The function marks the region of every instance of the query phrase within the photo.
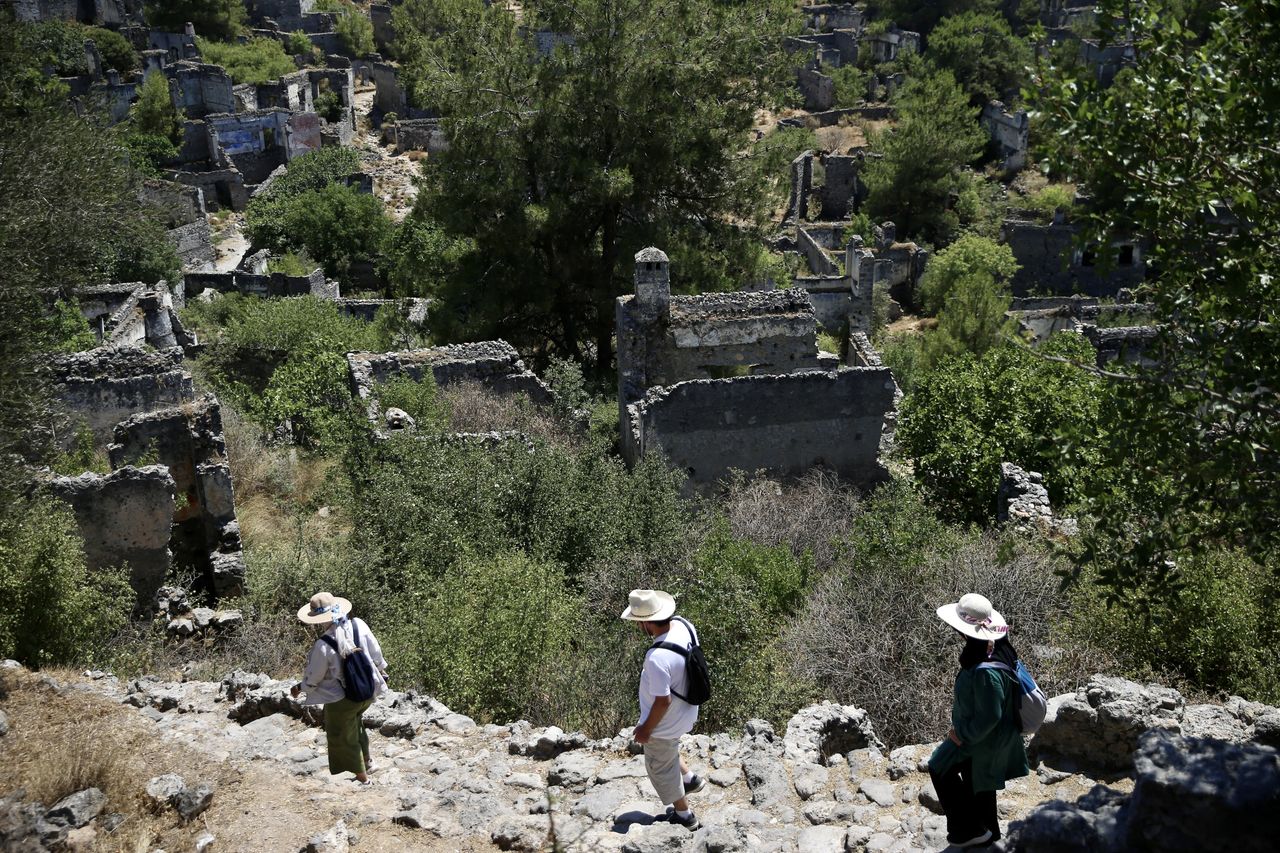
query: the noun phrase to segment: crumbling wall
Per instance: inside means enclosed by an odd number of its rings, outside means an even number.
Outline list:
[[[167,468],[173,480],[178,499],[172,510],[171,550],[175,566],[194,572],[201,588],[221,597],[240,593],[245,571],[229,466],[218,401],[209,393],[196,402],[131,417],[116,426],[109,454],[113,468],[131,465],[143,459],[156,459]]]
[[[209,289],[224,293],[234,292],[242,294],[270,298],[310,295],[320,299],[332,300],[339,298],[338,284],[326,279],[322,269],[317,269],[306,276],[293,276],[282,273],[269,273],[259,274],[241,271],[221,272],[191,272],[184,275],[184,287],[187,298],[197,296]]]
[[[170,81],[170,87],[175,106],[190,118],[200,118],[213,114],[233,112],[236,108],[236,101],[233,90],[234,86],[232,79],[222,66],[186,61],[167,66],[164,70]]]
[[[819,327],[824,331],[835,334],[839,333],[849,325],[853,306],[853,291],[849,277],[843,275],[813,276],[797,277],[793,283],[804,290],[808,297]]]
[[[527,368],[514,348],[507,341],[495,340],[379,354],[366,352],[355,352],[347,354],[351,390],[356,397],[368,403],[371,417],[377,418],[376,386],[399,376],[420,382],[429,370],[437,386],[442,387],[460,383],[476,383],[499,395],[525,395],[537,405],[550,404],[554,398],[550,389]]]
[[[100,444],[106,445],[112,437],[115,424],[139,412],[148,412],[194,400],[194,390],[191,377],[182,370],[182,350],[177,348],[156,351],[135,347],[102,347],[78,353],[52,357],[51,362],[56,397],[72,419],[87,424]]]
[[[838,4],[815,4],[802,6],[802,11],[806,17],[805,26],[819,32],[843,29],[862,30],[866,21],[866,11],[864,6],[856,6],[850,3],[840,3]]]
[[[809,110],[830,110],[835,104],[834,78],[817,71],[818,63],[816,62],[797,71],[797,83],[804,100],[804,109]]]
[[[1051,224],[1012,219],[1004,221],[1001,240],[1008,245],[1019,265],[1010,283],[1013,294],[1020,297],[1033,292],[1061,295],[1082,294],[1100,297],[1114,297],[1121,288],[1132,288],[1145,278],[1145,260],[1141,245],[1136,241],[1117,241],[1109,247],[1110,256],[1104,264],[1097,248],[1083,248],[1078,245],[1078,228],[1058,217]]]
[[[448,143],[439,118],[431,119],[404,119],[392,124],[384,124],[382,131],[383,141],[394,143],[397,154],[410,150],[425,151],[431,155],[447,150]]]
[[[986,104],[980,116],[980,123],[987,131],[1000,159],[1000,167],[1007,171],[1018,171],[1024,168],[1026,164],[1029,134],[1029,118],[1026,110],[1022,109],[1010,113],[1001,101],[993,101]]]
[[[213,245],[211,231],[206,219],[201,220],[166,231],[166,237],[175,248],[184,270],[191,269],[199,269],[212,264],[216,259],[216,251]]]
[[[1148,354],[1148,349],[1161,330],[1156,326],[1138,326],[1102,328],[1092,325],[1084,325],[1080,329],[1097,351],[1097,366],[1102,367],[1112,362],[1152,366],[1156,363]]]
[[[820,193],[822,218],[830,220],[842,220],[847,219],[851,211],[856,211],[866,197],[868,191],[859,177],[864,158],[860,155],[840,155],[832,154],[825,157],[824,164],[825,178]]]
[[[396,34],[392,22],[392,7],[385,3],[373,2],[369,7],[369,14],[374,30],[375,45],[379,51],[385,53],[396,42]]]
[[[125,467],[106,475],[87,473],[74,477],[55,477],[50,483],[51,492],[73,508],[83,540],[87,564],[92,569],[102,569],[128,563],[130,572],[130,582],[140,602],[150,601],[164,581],[169,568],[170,527],[174,509],[175,483],[165,466],[152,465],[139,468]]]
[[[813,150],[803,152],[791,162],[791,191],[788,206],[787,219],[797,223],[807,219],[809,200],[812,190],[813,162]]]
[[[198,188],[167,180],[149,179],[140,186],[137,192],[139,199],[163,221],[168,228],[172,228],[191,224],[202,220],[206,213],[203,191]]]
[[[623,455],[633,464],[646,453],[658,452],[698,484],[714,484],[734,470],[764,470],[775,476],[797,476],[817,466],[832,470],[848,481],[865,487],[883,481],[887,475],[878,457],[885,414],[893,408],[895,384],[887,368],[841,368],[834,372],[814,372],[682,382],[670,387],[652,389],[643,400],[628,405],[623,430]]]
[[[806,258],[810,271],[817,276],[838,276],[840,272],[839,266],[827,253],[825,249],[808,230],[797,225],[796,230],[796,244],[798,249]]]
[[[400,299],[356,299],[340,298],[335,300],[335,304],[341,314],[368,322],[374,321],[379,310],[387,306],[395,306],[410,326],[420,329],[425,328],[431,299],[409,297]]]

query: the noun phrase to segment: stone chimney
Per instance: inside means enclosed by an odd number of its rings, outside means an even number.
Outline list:
[[[635,254],[634,285],[637,305],[640,309],[653,316],[664,317],[669,314],[670,291],[669,268],[669,259],[665,253],[655,247],[648,247]]]
[[[190,38],[194,39],[196,35],[196,31],[192,22],[186,22],[184,28],[184,35]]]

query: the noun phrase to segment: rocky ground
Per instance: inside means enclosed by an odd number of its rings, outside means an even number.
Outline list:
[[[382,201],[389,216],[398,222],[404,219],[412,209],[418,192],[413,180],[419,173],[417,162],[424,155],[419,152],[395,153],[393,146],[382,144],[380,131],[374,128],[369,118],[372,108],[375,91],[370,89],[355,93],[355,105],[357,124],[353,146],[361,155],[361,170],[374,178],[374,194]]]
[[[311,711],[288,697],[288,683],[238,671],[221,682],[122,681],[102,673],[38,675],[10,665],[2,671],[10,694],[1,704],[11,729],[0,741],[0,759],[23,772],[23,733],[59,716],[74,720],[96,715],[137,740],[129,750],[147,759],[77,830],[69,809],[27,808],[33,823],[42,813],[46,834],[79,832],[86,849],[114,849],[110,812],[128,812],[129,800],[148,802],[153,840],[127,849],[302,850],[508,850],[653,851],[936,851],[946,849],[944,822],[923,764],[931,745],[883,750],[864,711],[825,703],[802,710],[780,733],[761,720],[748,723],[743,732],[691,736],[685,754],[710,784],[691,798],[704,826],[694,833],[666,822],[626,732],[605,741],[519,723],[482,726],[425,696],[392,692],[381,697],[367,715],[375,767],[369,787],[328,774],[322,733]],[[1044,803],[1077,821],[1070,833],[1080,832],[1074,802],[1106,780],[1090,797],[1115,808],[1134,787],[1133,741],[1148,730],[1231,738],[1275,764],[1275,750],[1250,741],[1274,739],[1279,711],[1249,703],[1221,706],[1186,706],[1175,691],[1098,677],[1076,696],[1059,697],[1041,739],[1069,755],[1041,765],[1032,775],[1012,782],[999,800],[1003,822],[1020,822]],[[1041,842],[1019,850],[1079,849],[1053,834],[1061,822],[1041,825]],[[204,788],[211,794],[202,811],[187,819],[182,810],[199,807]],[[4,803],[0,800],[0,841],[5,840]]]

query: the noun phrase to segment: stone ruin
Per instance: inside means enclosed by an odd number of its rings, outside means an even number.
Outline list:
[[[798,289],[682,296],[671,295],[668,257],[655,247],[636,254],[635,294],[616,300],[621,443],[624,457],[632,465],[647,453],[659,453],[697,484],[713,484],[733,470],[764,470],[776,475],[797,475],[814,467],[827,467],[854,483],[865,486],[881,481],[886,475],[879,458],[880,442],[897,388],[888,369],[881,366],[841,367],[833,354],[819,352],[816,343],[817,320],[808,296]]]
[[[365,405],[370,421],[395,429],[402,413],[396,410],[384,413],[377,396],[377,386],[400,376],[419,382],[429,373],[436,385],[442,388],[471,382],[499,396],[522,395],[537,405],[549,405],[553,400],[553,392],[523,363],[514,347],[505,341],[496,340],[386,353],[354,352],[347,354],[350,386],[354,396]]]
[[[219,406],[212,394],[196,400],[191,376],[183,370],[181,348],[156,351],[135,346],[103,347],[53,359],[54,392],[70,421],[93,432],[95,446],[106,449],[112,473],[51,478],[50,489],[73,507],[83,537],[90,567],[100,568],[128,563],[140,607],[148,607],[173,565],[193,573],[200,590],[219,596],[238,594],[245,572]],[[63,447],[71,445],[75,431],[60,436]]]
[[[991,142],[996,152],[1001,169],[1007,172],[1016,172],[1026,168],[1029,136],[1029,117],[1025,109],[1009,112],[1001,101],[991,101],[983,109],[978,121],[991,137]]]
[[[1134,302],[1128,291],[1122,289],[1119,302],[1103,304],[1095,297],[1084,296],[1015,298],[1008,313],[1017,323],[1020,334],[1032,344],[1039,344],[1058,331],[1074,331],[1086,336],[1096,351],[1096,366],[1101,367],[1114,363],[1151,366],[1156,363],[1147,351],[1161,329],[1154,322],[1154,305]],[[1114,325],[1118,321],[1125,325]]]
[[[136,282],[89,286],[77,291],[77,297],[82,315],[89,324],[99,344],[113,347],[145,345],[161,351],[176,347],[188,349],[197,345],[195,336],[185,330],[175,309],[175,301],[180,308],[181,290],[177,301],[166,282],[162,281],[154,285]]]
[[[1098,297],[1114,297],[1122,289],[1135,287],[1144,280],[1146,273],[1144,249],[1138,240],[1116,240],[1105,249],[1106,258],[1101,247],[1080,247],[1079,226],[1066,221],[1066,211],[1058,210],[1050,223],[1018,218],[1005,219],[1000,240],[1009,246],[1019,266],[1010,283],[1014,297],[1023,297],[1042,292],[1062,296],[1080,294]]]
[[[1010,524],[1016,529],[1025,533],[1035,532],[1045,535],[1073,535],[1079,531],[1075,519],[1059,518],[1053,514],[1048,492],[1040,472],[1028,472],[1013,463],[1003,462],[1000,467],[1000,479],[997,496],[997,522]]]

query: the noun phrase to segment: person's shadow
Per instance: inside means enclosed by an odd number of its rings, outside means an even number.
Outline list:
[[[666,815],[655,815],[637,810],[633,810],[617,815],[611,828],[614,833],[626,834],[632,825],[649,826],[661,820],[666,821]]]

